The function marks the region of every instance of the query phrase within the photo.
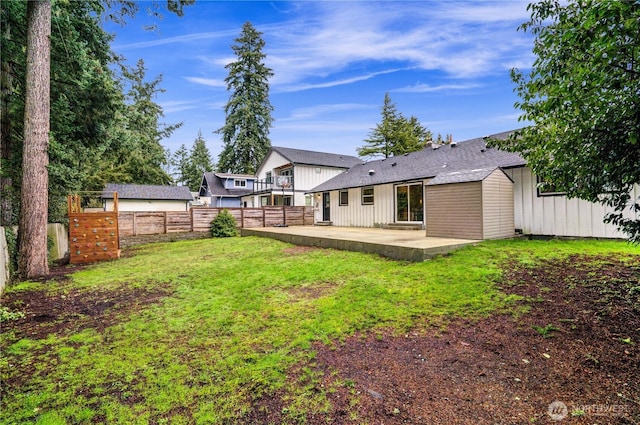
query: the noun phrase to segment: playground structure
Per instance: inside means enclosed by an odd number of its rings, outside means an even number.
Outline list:
[[[118,200],[117,193],[114,193],[113,211],[85,211],[82,205],[84,199],[91,195],[77,194],[68,196],[69,237],[70,263],[74,264],[87,263],[116,259],[120,257],[120,248],[118,222]],[[95,210],[95,208],[86,208],[86,210]]]

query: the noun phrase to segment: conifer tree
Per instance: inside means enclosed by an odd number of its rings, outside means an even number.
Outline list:
[[[258,32],[249,21],[243,25],[241,35],[236,39],[232,49],[237,57],[236,61],[229,63],[225,68],[230,72],[226,78],[227,90],[232,93],[224,109],[226,115],[225,124],[216,132],[222,135],[223,149],[219,157],[218,169],[223,172],[254,174],[270,147],[269,131],[273,121],[271,114],[273,108],[269,100],[269,78],[273,76],[272,70],[263,64],[266,55],[262,52],[266,42],[261,38],[262,33]]]
[[[431,132],[421,125],[416,117],[412,116],[408,119],[398,112],[395,103],[392,103],[390,96],[386,92],[381,114],[383,118],[370,133],[368,138],[363,141],[368,144],[357,149],[358,155],[362,157],[371,157],[382,156],[385,158],[401,155],[423,149],[431,139],[432,135]]]
[[[191,191],[199,191],[202,180],[203,173],[210,172],[214,169],[210,153],[207,147],[201,131],[199,131],[198,136],[195,141],[189,155],[187,162],[186,172],[184,176],[184,184],[188,186]]]

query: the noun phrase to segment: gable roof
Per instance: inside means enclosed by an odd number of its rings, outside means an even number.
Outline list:
[[[481,137],[451,145],[444,145],[435,149],[429,146],[422,150],[400,156],[360,163],[333,178],[314,188],[309,192],[319,192],[342,189],[416,180],[435,177],[439,175],[472,170],[521,167],[527,164],[523,158],[518,154],[487,147],[485,138]],[[489,136],[494,139],[506,139],[513,131],[509,131]]]
[[[349,168],[363,161],[355,156],[344,155],[313,151],[281,147],[271,147],[271,150],[278,153],[293,164],[297,164],[323,166],[341,168]]]
[[[184,186],[156,185],[120,184],[108,183],[102,193],[102,199],[114,199],[114,192],[117,192],[119,199],[162,200],[191,201],[193,197],[188,187]]]
[[[241,197],[252,193],[252,189],[229,189],[225,188],[222,182],[222,179],[238,177],[237,178],[245,180],[248,179],[255,179],[255,176],[249,175],[231,174],[225,173],[205,172],[203,175],[203,179],[212,195],[212,196],[223,197]]]
[[[495,171],[499,169],[502,174],[503,172],[500,167],[492,167],[494,168],[478,169],[452,172],[439,174],[428,182],[425,186],[432,186],[450,184],[461,183],[478,182],[484,180]],[[510,180],[512,179],[508,176],[504,175]]]

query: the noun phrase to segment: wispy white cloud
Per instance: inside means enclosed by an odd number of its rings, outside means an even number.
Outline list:
[[[193,100],[185,101],[181,101],[172,100],[168,101],[162,102],[160,104],[165,114],[177,112],[187,110],[193,109],[198,107],[198,102]]]
[[[261,28],[267,38],[268,62],[275,72],[273,84],[287,86],[291,89],[305,90],[318,84],[303,83],[309,79],[328,78],[353,65],[392,63],[397,66],[440,71],[458,78],[472,78],[504,71],[508,65],[500,58],[510,56],[510,62],[523,63],[531,58],[522,56],[522,45],[527,36],[516,31],[517,26],[527,18],[526,2],[401,2],[397,3],[361,2],[320,2],[306,3],[299,9],[297,18],[282,23]],[[357,79],[336,80],[345,84],[361,81]]]
[[[118,51],[141,49],[166,45],[184,43],[191,43],[202,40],[219,39],[221,38],[228,39],[237,35],[237,31],[226,30],[228,31],[208,32],[200,32],[164,38],[157,35],[158,38],[151,40],[120,44],[116,44],[112,47]],[[157,33],[151,32],[148,33],[152,35]]]
[[[370,109],[373,107],[367,104],[349,103],[343,103],[339,104],[322,104],[309,107],[295,109],[291,111],[290,116],[279,120],[280,121],[303,120],[311,119],[340,112],[341,113],[356,111],[357,110]]]
[[[399,69],[395,69],[391,70],[388,70],[370,73],[362,75],[356,75],[351,77],[317,83],[301,83],[277,88],[277,91],[282,92],[286,92],[301,91],[305,90],[327,88],[350,84],[357,82],[368,80],[380,75],[388,74],[400,71]]]
[[[481,87],[481,84],[476,83],[458,84],[450,84],[432,85],[421,83],[419,83],[414,85],[392,90],[394,92],[417,93],[428,93],[446,91],[466,90]]]
[[[207,78],[195,77],[184,77],[184,79],[190,82],[211,87],[222,88],[226,89],[227,85],[224,80]]]

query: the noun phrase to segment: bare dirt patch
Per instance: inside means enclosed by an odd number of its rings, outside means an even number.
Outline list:
[[[639,424],[640,417],[640,258],[599,258],[575,256],[561,261],[548,261],[533,269],[508,264],[502,286],[505,292],[522,295],[531,306],[531,312],[515,319],[512,315],[493,316],[476,322],[458,322],[450,324],[444,329],[417,329],[407,334],[398,336],[391,333],[357,335],[334,347],[316,343],[317,356],[315,366],[323,378],[315,390],[326,391],[331,404],[331,412],[307,419],[306,423],[379,424]],[[287,421],[286,391],[257,400],[248,423],[281,423]]]

